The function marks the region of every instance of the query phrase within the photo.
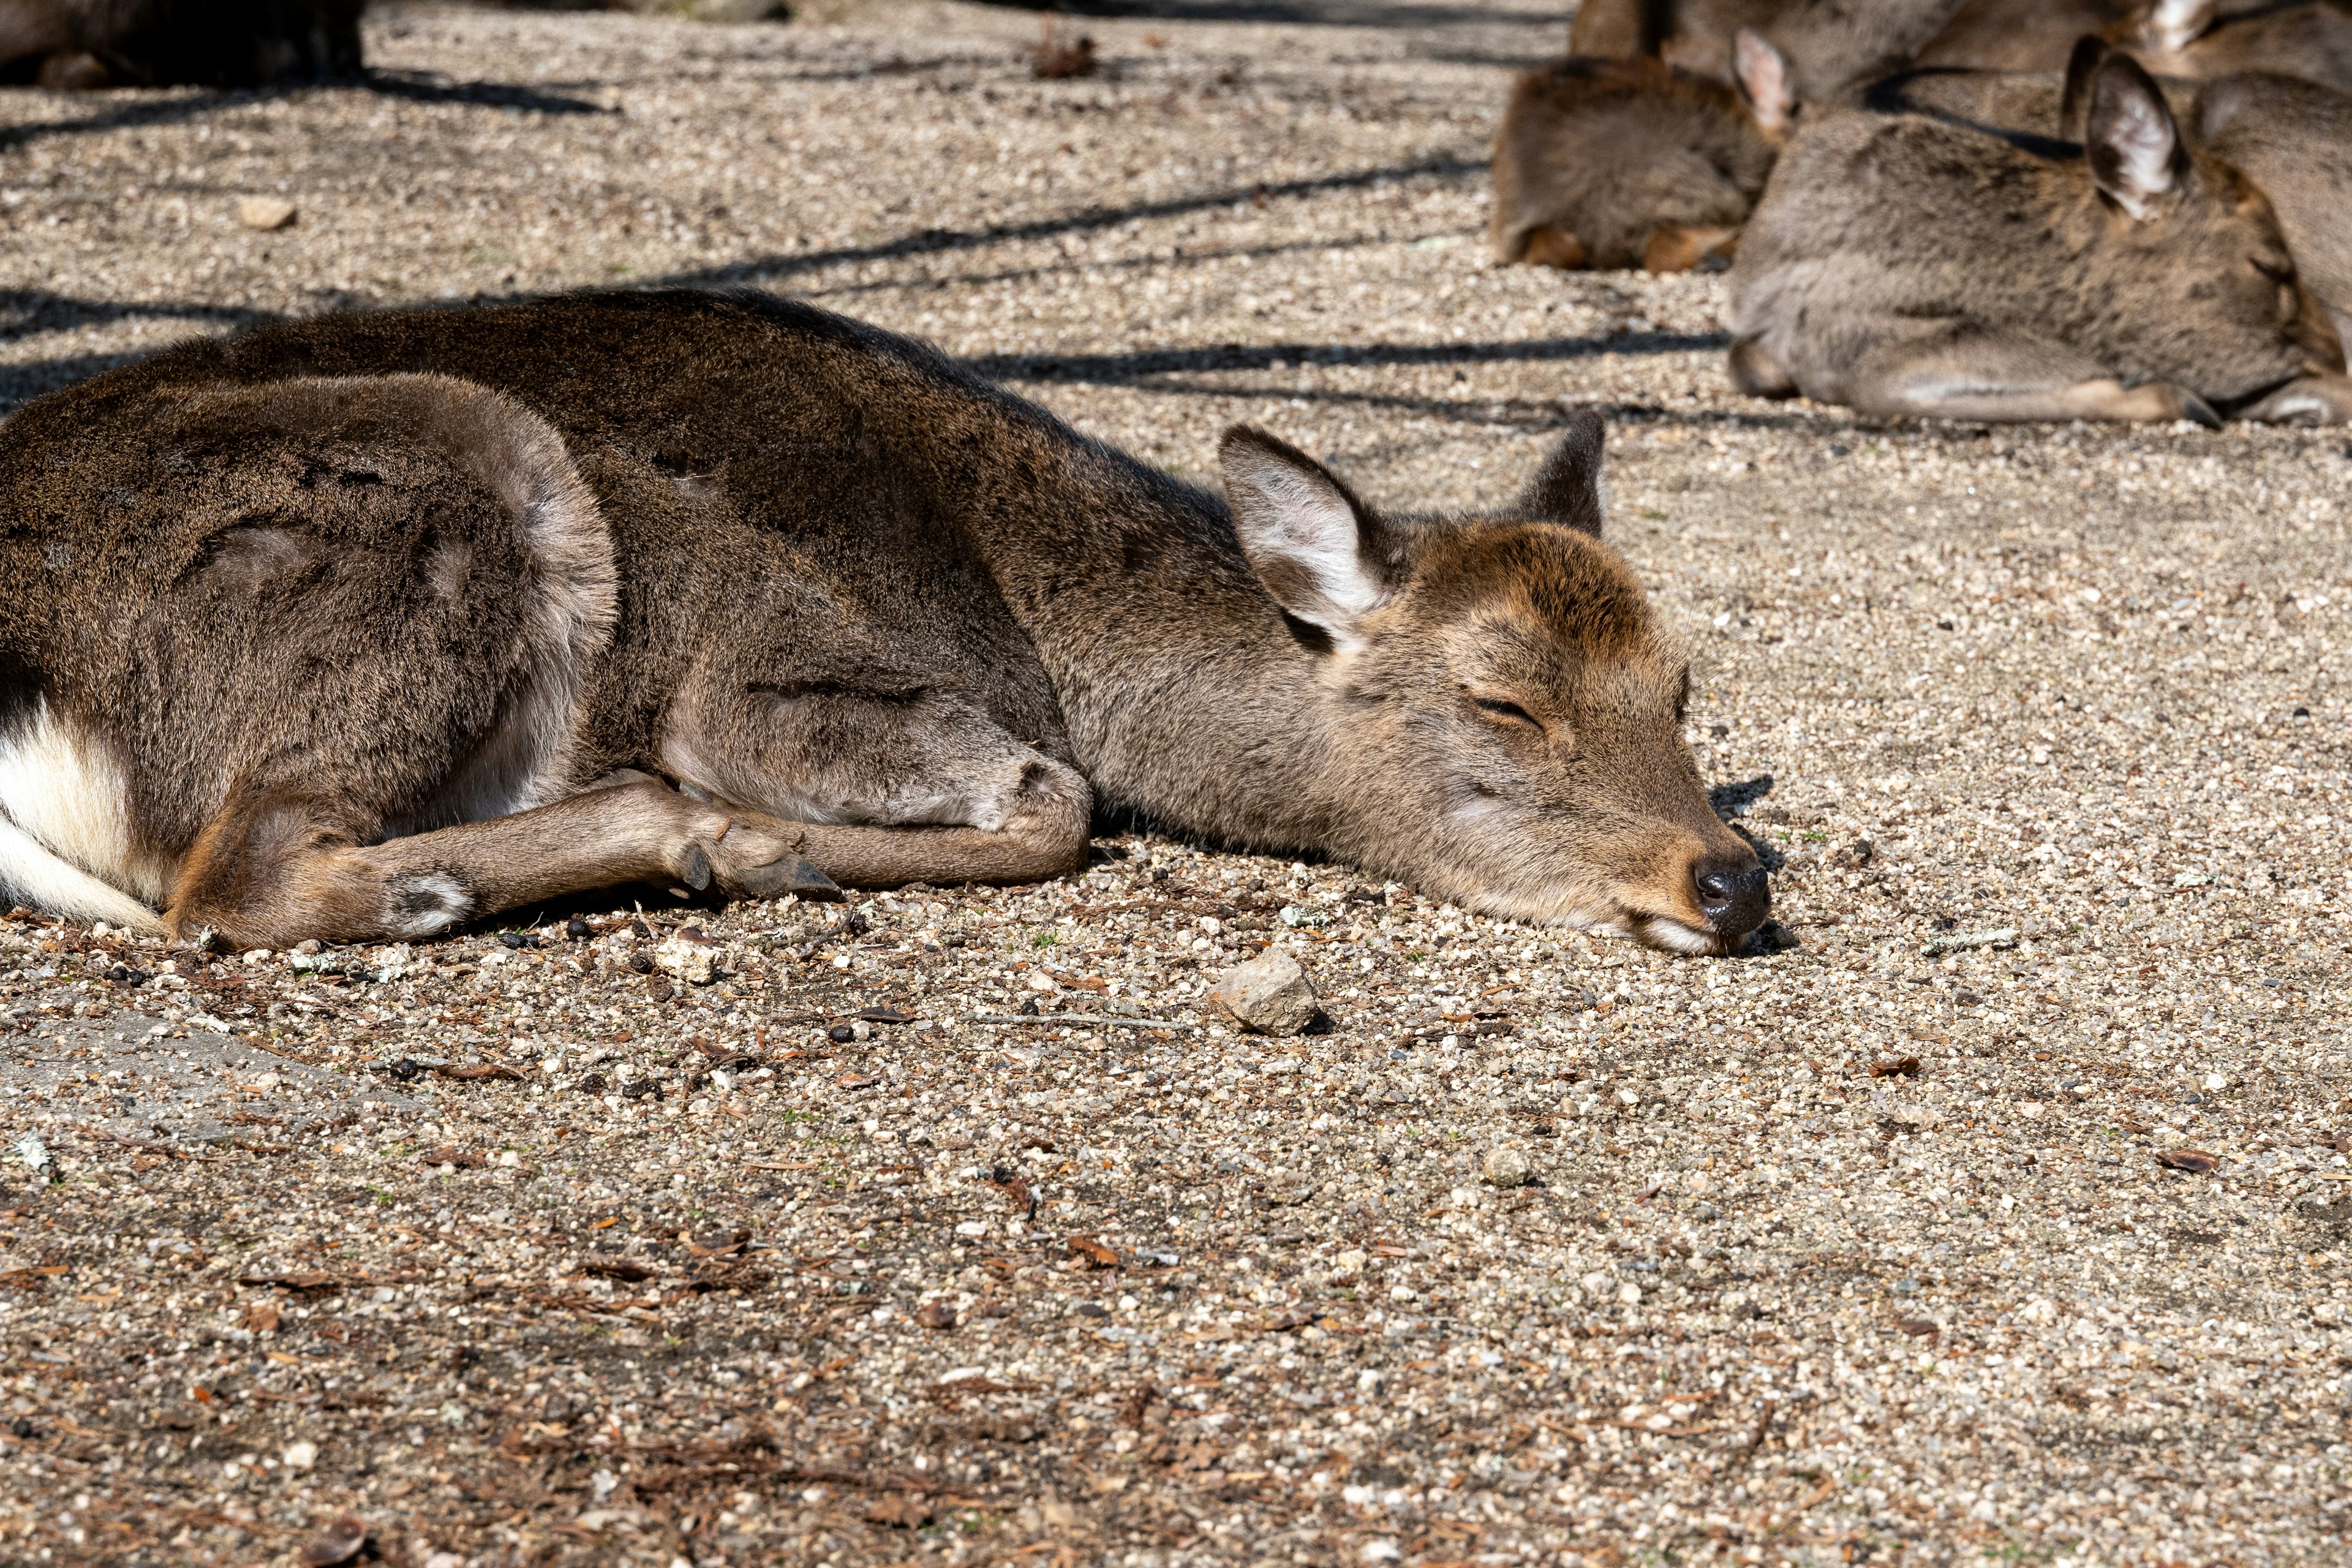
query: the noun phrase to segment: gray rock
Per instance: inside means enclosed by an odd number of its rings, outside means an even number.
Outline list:
[[[1533,1178],[1531,1163],[1524,1151],[1509,1146],[1498,1146],[1490,1150],[1485,1156],[1482,1170],[1486,1181],[1499,1187],[1516,1187],[1525,1185]]]
[[[1316,1014],[1317,1003],[1314,988],[1297,960],[1276,948],[1225,973],[1205,996],[1219,1012],[1248,1030],[1271,1035],[1294,1035],[1303,1031]]]

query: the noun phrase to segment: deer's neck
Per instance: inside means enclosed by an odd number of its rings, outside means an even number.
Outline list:
[[[1103,800],[1133,806],[1163,822],[1230,841],[1291,848],[1329,845],[1339,827],[1336,726],[1318,671],[1327,656],[1301,640],[1246,564],[1221,500],[1118,455],[1095,450],[1074,463],[1076,484],[990,542],[991,568],[1055,682],[1077,761]]]

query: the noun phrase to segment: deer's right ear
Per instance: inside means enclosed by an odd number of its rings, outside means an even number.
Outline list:
[[[2105,56],[2092,73],[2084,138],[2090,168],[2100,191],[2134,219],[2149,218],[2179,185],[2189,169],[2189,157],[2169,107],[2152,79],[2129,55],[2118,51]]]
[[[1760,130],[1774,135],[1786,130],[1794,115],[1796,102],[1790,69],[1784,58],[1767,39],[1750,28],[1741,27],[1735,34],[1733,44],[1733,75],[1741,95]]]
[[[1598,538],[1601,536],[1603,518],[1601,484],[1604,426],[1599,416],[1586,410],[1572,415],[1568,429],[1550,452],[1521,498],[1520,510],[1534,518],[1569,527]]]
[[[1388,598],[1388,589],[1371,545],[1376,526],[1364,505],[1336,477],[1304,453],[1262,430],[1236,425],[1224,435],[1220,454],[1227,501],[1242,550],[1264,586],[1286,612],[1325,631],[1342,650],[1357,644],[1359,621]]]

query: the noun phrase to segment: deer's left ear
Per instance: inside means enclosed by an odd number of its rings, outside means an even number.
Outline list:
[[[1568,430],[1553,448],[1522,496],[1519,510],[1533,517],[1570,527],[1597,538],[1601,536],[1604,509],[1601,483],[1604,424],[1597,414],[1580,410],[1571,417]]]
[[[1286,611],[1326,632],[1341,649],[1356,645],[1360,620],[1388,599],[1389,592],[1374,545],[1379,526],[1367,508],[1334,476],[1306,454],[1259,429],[1237,426],[1224,435],[1220,455],[1229,508],[1242,549],[1264,586]]]

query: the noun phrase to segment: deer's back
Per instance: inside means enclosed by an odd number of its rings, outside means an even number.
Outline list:
[[[452,472],[385,475],[382,484],[337,471],[333,454],[292,448],[238,417],[218,389],[400,376],[449,377],[500,393],[553,427],[609,532],[618,594],[611,647],[587,681],[582,725],[590,763],[647,756],[668,695],[711,659],[852,683],[881,667],[959,687],[1010,730],[1057,755],[1069,751],[1055,691],[1024,618],[1049,595],[1024,555],[1097,514],[1138,510],[1133,467],[916,345],[824,313],[772,300],[677,295],[583,297],[498,310],[369,314],[265,328],[228,342],[192,344],[29,404],[0,429],[0,706],[101,698],[132,677],[132,629],[232,531],[240,550],[269,549],[260,515],[326,561],[340,548],[383,555],[484,531],[480,490]],[[246,627],[213,627],[202,637],[268,637],[266,616]],[[363,605],[346,613],[397,625],[398,605]]]

